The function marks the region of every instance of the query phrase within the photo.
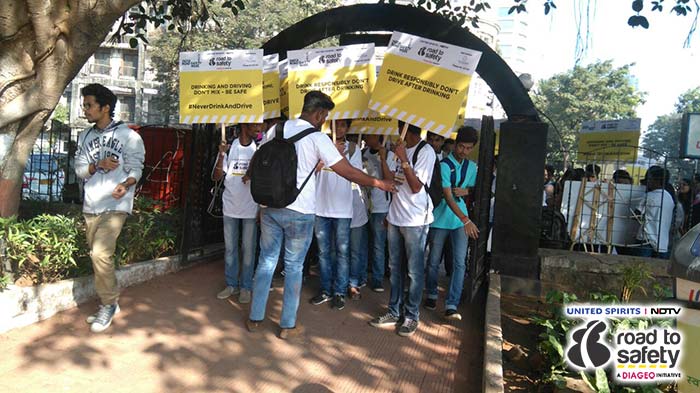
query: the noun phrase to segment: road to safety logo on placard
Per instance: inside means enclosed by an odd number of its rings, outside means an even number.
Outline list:
[[[676,381],[682,378],[680,363],[682,352],[682,334],[673,327],[661,327],[655,326],[644,329],[634,330],[619,329],[613,333],[608,319],[615,318],[665,318],[678,316],[682,311],[681,307],[674,305],[646,306],[642,305],[617,305],[605,306],[586,304],[569,304],[564,307],[564,317],[584,320],[568,332],[565,356],[568,365],[571,369],[591,372],[601,368],[608,369],[615,380],[622,383],[666,383]]]

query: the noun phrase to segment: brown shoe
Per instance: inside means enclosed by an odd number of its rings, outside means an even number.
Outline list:
[[[361,298],[361,296],[360,289],[355,287],[350,287],[349,292],[349,293],[351,300],[360,300]]]
[[[293,328],[280,328],[279,338],[285,340],[298,337],[299,336],[304,333],[304,328],[297,323],[297,325]]]
[[[253,321],[249,319],[247,320],[246,321],[246,326],[249,332],[253,332],[257,331],[260,327],[262,323],[262,321]]]

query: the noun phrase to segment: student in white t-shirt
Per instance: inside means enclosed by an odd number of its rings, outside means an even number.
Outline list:
[[[250,189],[250,184],[245,176],[251,159],[257,148],[255,139],[262,130],[262,124],[250,123],[242,123],[238,136],[229,147],[223,141],[219,148],[219,155],[215,169],[214,176],[215,181],[224,178],[224,191],[222,195],[225,249],[225,279],[226,287],[217,294],[217,298],[224,299],[239,293],[239,303],[250,303],[253,282],[254,264],[254,258],[257,246],[257,236],[258,226],[256,222],[256,217],[258,213],[258,204],[253,200]],[[242,246],[242,258],[239,258],[239,241]]]
[[[658,166],[652,166],[646,172],[645,179],[647,190],[645,198],[641,200],[637,208],[638,212],[642,217],[642,222],[637,237],[642,246],[635,248],[631,248],[632,253],[638,256],[668,259],[670,254],[669,245],[669,238],[674,215],[675,202],[672,195],[664,189],[667,178],[666,170]]]
[[[383,282],[385,273],[385,252],[387,240],[387,230],[385,222],[392,197],[390,193],[374,188],[369,191],[369,200],[370,220],[369,227],[372,239],[371,266],[372,273],[370,283],[371,289],[376,292],[384,292]],[[396,161],[394,153],[384,148],[383,137],[378,135],[366,135],[364,139],[367,147],[363,154],[366,163],[367,173],[371,176],[382,179],[388,179],[393,178],[393,173],[396,169]]]
[[[348,290],[349,275],[350,241],[350,225],[353,214],[352,195],[352,183],[341,176],[326,164],[316,175],[316,205],[315,210],[316,216],[314,229],[318,247],[318,254],[321,286],[318,295],[310,300],[311,304],[319,305],[331,300],[331,307],[341,310],[345,307],[345,296]],[[347,141],[345,137],[351,123],[349,119],[335,120],[336,138],[335,145],[337,149],[350,163],[355,168],[362,169],[361,151],[355,143]]]
[[[352,201],[353,213],[350,225],[350,251],[349,290],[348,290],[350,298],[358,301],[361,297],[360,289],[366,285],[367,281],[368,255],[368,222],[367,197],[368,190],[352,182]],[[361,169],[366,172],[366,163],[361,150],[360,155]],[[356,144],[358,140],[357,135],[348,136],[348,139]]]
[[[342,156],[329,138],[320,132],[314,132],[294,143],[298,159],[296,180],[297,187],[301,189],[295,201],[284,208],[261,207],[261,222],[260,255],[253,285],[253,294],[249,317],[246,323],[248,330],[252,332],[259,329],[264,319],[271,281],[282,247],[285,249],[284,262],[285,278],[279,337],[285,339],[301,330],[297,328],[296,314],[298,309],[301,291],[303,262],[311,241],[315,216],[316,192],[316,182],[314,176],[310,177],[304,188],[300,187],[320,162],[330,167],[338,174],[346,179],[361,185],[374,187],[393,192],[397,191],[393,181],[376,179],[355,168]],[[301,117],[285,122],[283,128],[283,138],[289,138],[312,127],[318,129],[323,125],[329,112],[335,106],[330,97],[320,91],[312,91],[305,94]],[[267,141],[274,137],[275,129],[270,129],[266,136]]]
[[[387,313],[372,320],[370,324],[376,327],[401,323],[397,333],[402,336],[410,336],[417,330],[419,318],[419,307],[425,282],[425,248],[429,226],[433,222],[432,203],[426,189],[432,178],[436,155],[432,147],[420,139],[420,128],[410,125],[404,142],[399,140],[395,148],[395,153],[401,162],[393,179],[401,183],[391,202],[387,219],[388,223],[387,234],[389,249],[389,257],[391,292]],[[404,297],[403,291],[407,273],[408,279],[408,296]],[[403,129],[403,124],[399,121],[399,129]],[[407,261],[406,267],[402,266],[403,260]]]

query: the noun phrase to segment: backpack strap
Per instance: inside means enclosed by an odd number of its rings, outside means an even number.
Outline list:
[[[466,179],[468,172],[468,171],[470,164],[470,160],[469,160],[465,158],[466,163],[462,165],[461,170],[461,177],[460,184],[464,186],[465,186]]]
[[[441,163],[445,163],[450,169],[450,183],[453,188],[457,186],[456,168],[455,167],[453,162],[447,157],[446,157],[441,160]]]
[[[294,135],[293,137],[285,139],[288,142],[292,144],[313,133],[319,131],[315,127],[311,127]],[[314,166],[302,184],[298,191],[300,193],[315,172],[315,164]],[[276,138],[281,134],[278,128],[276,128]],[[277,127],[283,123],[278,123]],[[282,139],[284,137],[279,137]]]
[[[416,162],[417,164],[418,155],[421,149],[426,145],[428,143],[422,140],[421,140],[418,145],[416,149],[413,154],[412,161],[413,166],[415,169]]]
[[[312,127],[298,133],[292,137],[286,139],[286,141],[291,142],[289,143],[294,143],[311,134],[315,132],[318,132],[318,129]]]
[[[274,138],[277,139],[281,140],[284,139],[284,126],[285,122],[280,122],[275,125],[275,134]]]

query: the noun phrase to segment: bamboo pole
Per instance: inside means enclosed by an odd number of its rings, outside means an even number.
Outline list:
[[[582,211],[583,203],[583,198],[584,198],[587,179],[584,177],[581,182],[580,189],[578,194],[577,199],[574,216],[574,220],[572,225],[571,238],[572,244],[571,242],[570,250],[574,250],[573,249],[576,243],[576,238],[578,231],[578,227],[580,223]]]
[[[612,242],[614,219],[615,202],[616,188],[612,182],[608,182],[608,198],[607,221],[607,238],[608,248],[607,253],[610,254],[612,253]]]
[[[593,191],[593,198],[591,210],[591,216],[589,224],[588,233],[588,238],[591,244],[591,248],[593,251],[593,244],[597,237],[598,216],[598,212],[600,201],[601,186],[599,183],[595,183]]]

